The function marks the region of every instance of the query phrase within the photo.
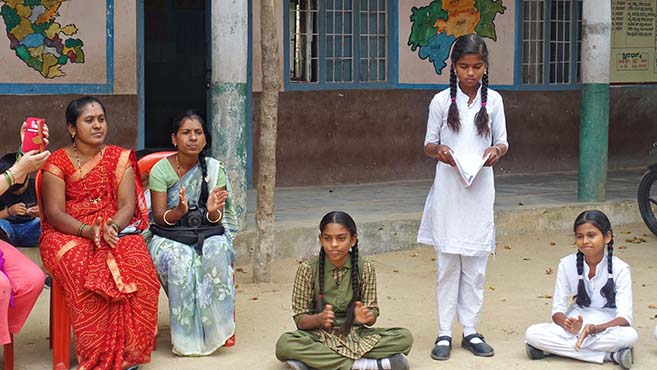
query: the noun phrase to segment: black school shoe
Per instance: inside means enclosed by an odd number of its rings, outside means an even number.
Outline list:
[[[432,359],[441,361],[448,360],[450,357],[452,345],[452,338],[449,336],[440,336],[436,339],[434,347],[431,352],[431,357]],[[437,343],[444,340],[449,341],[449,345],[438,345]]]
[[[462,345],[461,343],[462,348],[466,349],[472,352],[474,355],[484,357],[492,357],[494,354],[494,349],[490,345],[486,343],[484,338],[480,333],[475,333],[462,338]],[[482,340],[482,343],[471,343],[472,338],[478,338]]]

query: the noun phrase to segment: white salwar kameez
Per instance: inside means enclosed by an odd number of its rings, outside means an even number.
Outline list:
[[[561,259],[558,269],[553,300],[552,315],[561,312],[567,316],[577,318],[580,314],[583,319],[583,327],[587,324],[600,324],[608,322],[618,317],[624,318],[631,325],[632,321],[632,285],[629,265],[617,257],[613,257],[612,265],[613,277],[616,287],[616,297],[615,301],[617,308],[603,308],[608,300],[599,292],[607,282],[608,278],[606,253],[600,263],[596,266],[595,275],[592,279],[588,279],[589,269],[588,265],[584,262],[583,278],[586,290],[591,300],[590,306],[583,308],[574,303],[568,307],[571,297],[577,294],[578,282],[578,277],[576,265],[576,253]],[[584,361],[602,363],[606,353],[616,352],[622,349],[632,347],[638,338],[637,332],[630,326],[622,326],[612,327],[594,335],[588,335],[578,352],[575,348],[578,336],[570,333],[555,323],[544,323],[530,326],[526,332],[526,342],[535,347],[545,352],[561,356],[573,358]]]
[[[439,334],[450,336],[454,314],[458,313],[459,322],[466,327],[475,327],[478,321],[483,300],[483,288],[487,258],[495,249],[495,232],[493,208],[495,195],[493,167],[483,167],[469,188],[463,184],[457,169],[438,161],[434,182],[427,196],[417,242],[433,246],[437,253],[437,295],[439,311]],[[489,116],[490,135],[483,137],[477,134],[475,116],[482,107],[480,89],[473,101],[468,105],[469,97],[457,87],[456,103],[458,107],[461,126],[458,132],[452,131],[447,125],[448,112],[451,101],[449,89],[444,90],[434,96],[430,104],[426,135],[424,144],[441,144],[449,146],[456,155],[482,155],[489,146],[500,144],[508,145],[503,101],[499,93],[489,88],[486,108]]]

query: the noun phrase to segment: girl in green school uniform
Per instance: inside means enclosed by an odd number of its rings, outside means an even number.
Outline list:
[[[413,341],[410,331],[403,328],[372,328],[379,314],[376,290],[376,279],[373,264],[368,258],[359,258],[357,232],[355,222],[347,213],[333,210],[321,219],[319,240],[321,245],[319,256],[300,264],[295,279],[292,296],[294,318],[298,331],[283,333],[276,345],[276,355],[279,360],[286,361],[290,368],[298,370],[316,369],[323,370],[347,370],[351,369],[368,370],[408,370],[408,362],[405,356],[410,352]]]

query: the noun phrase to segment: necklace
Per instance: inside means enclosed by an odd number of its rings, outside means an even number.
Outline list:
[[[94,204],[99,203],[102,199],[102,193],[94,198],[91,197],[91,193],[88,190],[86,184],[86,176],[82,175],[81,163],[79,157],[79,156],[75,142],[72,143],[73,150],[77,162],[78,170],[80,173],[81,178],[81,182],[83,186],[84,191],[89,197],[89,201]],[[100,169],[102,173],[101,177],[105,180],[104,167],[101,163]],[[100,154],[102,160],[102,158],[104,149],[104,145],[96,155]]]

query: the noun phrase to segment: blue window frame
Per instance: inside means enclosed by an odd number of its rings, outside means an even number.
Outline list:
[[[392,80],[391,45],[390,31],[392,27],[391,0],[288,0],[285,18],[285,89],[303,89],[360,88],[389,86]]]
[[[519,13],[523,16],[520,29],[521,35],[521,85],[526,86],[576,86],[580,81],[580,69],[581,27],[582,0],[521,0]]]

